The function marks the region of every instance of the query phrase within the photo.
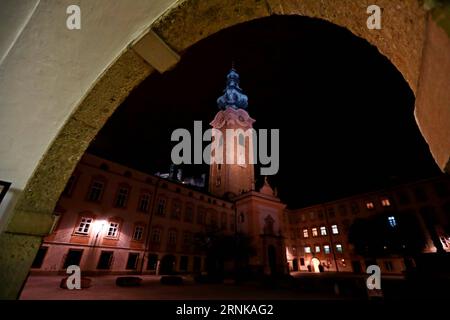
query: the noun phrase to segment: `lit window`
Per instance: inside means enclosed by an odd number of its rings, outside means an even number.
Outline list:
[[[166,199],[162,198],[160,198],[158,202],[156,214],[161,216],[165,215],[165,209],[166,203]]]
[[[317,245],[315,247],[315,252],[318,253],[320,252],[320,247],[321,246]]]
[[[116,207],[121,208],[125,207],[127,202],[129,192],[129,188],[127,187],[120,187],[118,191],[116,199],[115,204]]]
[[[389,225],[392,227],[396,227],[397,223],[395,217],[393,216],[389,216],[388,219]]]
[[[327,231],[325,226],[321,226],[320,229],[320,233],[322,236],[326,236],[327,235]]]
[[[309,236],[308,229],[303,229],[303,236],[304,238],[308,238]]]
[[[314,237],[318,236],[318,232],[317,228],[312,228],[312,236]]]
[[[139,207],[138,205],[139,211],[143,212],[147,212],[149,211],[150,199],[150,194],[146,193],[145,193],[141,195],[139,201]]]
[[[337,234],[339,233],[338,226],[335,224],[331,226],[332,232],[332,234]]]
[[[104,186],[104,183],[101,181],[94,181],[91,185],[88,196],[88,200],[91,201],[99,201],[101,197]]]
[[[152,243],[160,243],[161,237],[161,229],[159,228],[153,228],[151,238]]]
[[[383,207],[387,207],[391,205],[390,200],[387,198],[382,198],[381,201],[381,203]]]
[[[373,209],[374,209],[374,203],[372,202],[366,202],[366,208],[370,210]]]
[[[88,218],[82,217],[78,227],[76,233],[83,234],[88,234],[90,226],[91,226],[93,218]]]
[[[343,248],[341,244],[336,244],[336,250],[338,253],[342,253],[343,252]]]
[[[113,222],[111,222],[109,226],[109,227],[107,235],[109,237],[117,237],[119,225],[119,223]]]
[[[307,253],[311,253],[311,247],[307,246],[304,248],[304,252]]]
[[[324,245],[324,253],[326,254],[330,254],[330,246],[328,245]]]
[[[168,244],[171,245],[176,245],[177,236],[177,232],[175,230],[171,230],[170,232],[169,230],[168,239]]]
[[[144,228],[141,226],[136,226],[133,234],[133,240],[139,241],[142,240],[143,232],[144,232]]]

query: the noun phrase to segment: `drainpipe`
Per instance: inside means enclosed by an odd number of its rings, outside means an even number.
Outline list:
[[[156,182],[153,199],[152,200],[151,209],[150,207],[149,217],[146,234],[145,241],[144,251],[140,266],[138,273],[141,274],[143,273],[144,267],[145,256],[147,252],[149,249],[151,226],[154,211],[156,203],[159,185],[162,178],[158,177]],[[158,271],[158,266],[157,264],[157,270],[155,271]],[[159,263],[159,259],[157,263],[158,265]]]

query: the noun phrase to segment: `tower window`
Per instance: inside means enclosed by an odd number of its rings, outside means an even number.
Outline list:
[[[312,228],[312,235],[313,237],[317,237],[318,236],[318,232],[317,228]]]
[[[396,220],[394,216],[389,216],[388,218],[388,222],[391,227],[393,228],[397,226],[397,224]]]
[[[324,245],[324,253],[326,254],[330,254],[330,246],[328,245]]]
[[[311,253],[311,247],[307,246],[305,247],[304,248],[304,252],[307,253]]]
[[[320,229],[320,233],[322,236],[326,236],[327,235],[327,231],[325,226],[321,226]]]
[[[318,245],[315,246],[315,251],[316,253],[320,253],[320,246]]]
[[[374,203],[370,201],[369,201],[367,202],[366,203],[366,208],[370,210],[374,209]]]
[[[341,244],[336,244],[336,250],[338,253],[342,253],[343,252],[343,248]]]
[[[381,199],[381,203],[383,207],[387,207],[391,206],[391,204],[389,198],[385,197]]]

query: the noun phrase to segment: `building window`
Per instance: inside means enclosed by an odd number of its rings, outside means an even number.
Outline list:
[[[390,226],[394,228],[395,226],[396,228],[397,224],[396,220],[394,216],[389,216],[388,218],[388,222]]]
[[[110,222],[109,228],[107,234],[108,237],[114,237],[114,238],[118,236],[119,224],[120,223],[114,222]]]
[[[69,250],[66,256],[63,266],[64,269],[66,269],[71,265],[75,265],[79,266],[83,254],[83,250],[77,249],[69,249]]]
[[[327,245],[322,246],[324,247],[324,253],[326,254],[330,254],[330,247],[331,246]]]
[[[331,226],[332,234],[339,234],[338,226],[335,224]]]
[[[309,216],[310,220],[314,220],[316,217],[316,213],[314,211],[310,211],[312,212],[309,212]]]
[[[381,199],[381,203],[383,207],[387,207],[391,206],[391,204],[389,198],[385,197],[384,197],[382,198]]]
[[[324,218],[324,214],[322,210],[319,210],[318,214],[318,218],[319,220],[323,220]]]
[[[89,230],[93,220],[92,218],[82,217],[78,226],[76,233],[81,234],[87,235],[89,232]]]
[[[157,266],[158,259],[158,255],[154,254],[149,254],[148,259],[147,266],[147,270],[156,270]]]
[[[117,194],[115,203],[115,207],[120,208],[124,208],[126,205],[130,188],[128,187],[119,187]]]
[[[192,204],[187,204],[185,210],[184,221],[187,222],[192,222],[194,218],[194,208]]]
[[[336,244],[336,252],[341,253],[343,253],[343,248],[341,244]]]
[[[204,224],[205,214],[205,209],[202,207],[198,207],[197,212],[197,220],[196,218],[197,224],[203,225]]]
[[[111,251],[102,251],[98,262],[97,269],[100,269],[107,270],[111,268],[111,265],[113,256],[113,252]]]
[[[191,246],[192,242],[192,237],[193,239],[192,233],[188,231],[184,231],[183,234],[183,244],[186,248],[187,247]]]
[[[352,214],[356,215],[359,211],[359,207],[357,203],[356,202],[352,202],[351,205],[351,210]]]
[[[347,208],[344,204],[340,204],[342,205],[339,205],[339,211],[341,216],[346,216],[347,214]]]
[[[144,231],[144,227],[142,226],[136,226],[134,230],[133,236],[133,240],[138,241],[142,240],[143,235]]]
[[[48,250],[48,247],[43,247],[40,247],[36,256],[32,264],[31,268],[41,268],[43,262]]]
[[[157,207],[156,214],[160,216],[164,216],[165,214],[166,199],[164,198],[159,198]]]
[[[90,188],[87,199],[94,202],[99,201],[101,198],[104,187],[104,182],[96,180],[97,181],[93,181],[90,187]]]
[[[307,253],[311,253],[311,247],[307,246],[305,247],[304,248],[304,252]]]
[[[327,231],[325,226],[321,226],[320,228],[320,232],[321,236],[325,236],[327,235]]]
[[[369,201],[367,202],[366,203],[366,208],[370,210],[374,209],[374,203],[370,201]]]
[[[161,229],[156,227],[152,229],[151,238],[151,242],[156,244],[161,242]]]
[[[309,236],[309,234],[308,229],[303,229],[303,236],[304,238],[308,238]]]
[[[173,246],[176,245],[177,237],[177,232],[174,230],[170,230],[168,236],[168,244]]]
[[[67,197],[69,197],[71,196],[75,186],[76,176],[72,175],[69,179],[67,183],[63,192],[63,195]]]
[[[312,235],[313,237],[317,237],[318,236],[318,232],[317,228],[312,228]]]
[[[172,205],[171,218],[176,219],[180,219],[181,215],[181,202],[179,200],[175,199],[173,200],[172,201]]]
[[[138,210],[142,212],[148,212],[150,204],[151,196],[149,193],[142,193],[139,199]]]
[[[126,267],[127,270],[136,270],[139,258],[139,254],[137,253],[129,253],[127,262]]]
[[[335,214],[334,207],[328,207],[327,209],[328,215],[330,218],[334,218],[335,216]]]
[[[315,246],[315,251],[316,253],[320,253],[320,246],[318,245]]]
[[[180,271],[188,271],[188,264],[189,260],[188,256],[181,256],[180,259],[180,267],[179,265]]]

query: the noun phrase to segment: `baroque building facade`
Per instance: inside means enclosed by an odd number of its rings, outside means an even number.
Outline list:
[[[83,156],[68,183],[55,209],[55,221],[51,233],[45,238],[32,266],[32,272],[63,273],[69,265],[79,265],[83,272],[103,274],[146,273],[166,274],[175,272],[195,274],[206,270],[207,256],[195,243],[195,235],[212,228],[226,235],[241,233],[247,235],[255,252],[247,262],[253,271],[265,274],[282,274],[290,271],[307,272],[363,272],[367,265],[377,263],[385,273],[401,273],[406,267],[404,258],[395,255],[370,261],[358,255],[348,240],[349,229],[354,220],[388,213],[387,222],[394,226],[397,222],[396,212],[406,212],[417,217],[426,242],[425,252],[434,252],[438,241],[444,251],[450,251],[450,237],[442,226],[448,226],[450,219],[450,180],[445,176],[298,209],[290,209],[278,198],[266,179],[261,189],[255,190],[254,166],[250,160],[253,150],[252,135],[246,134],[255,121],[248,113],[248,100],[239,85],[239,76],[233,68],[228,75],[224,94],[216,101],[219,109],[211,125],[222,138],[216,135],[218,146],[222,146],[223,163],[211,161],[208,193],[178,181],[147,174],[90,154]],[[227,128],[235,132],[232,143],[227,137]],[[233,162],[225,161],[232,145]]]

